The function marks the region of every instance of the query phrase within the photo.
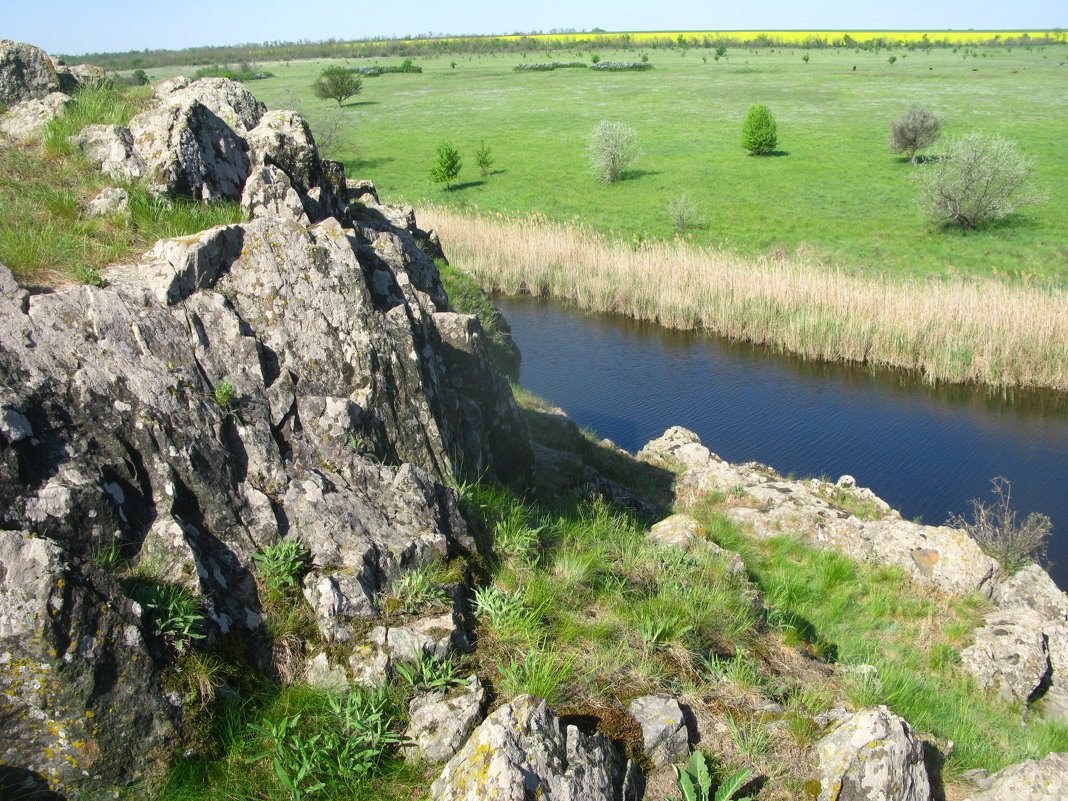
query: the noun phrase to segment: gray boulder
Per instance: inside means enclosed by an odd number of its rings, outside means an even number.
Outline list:
[[[389,677],[389,673],[398,664],[414,662],[424,657],[432,657],[442,661],[455,652],[466,652],[470,650],[470,642],[459,617],[455,612],[448,612],[440,616],[420,619],[403,626],[379,626],[372,629],[364,642],[354,648],[349,659],[353,681],[360,685],[373,686],[380,684]]]
[[[18,142],[27,143],[40,139],[44,133],[44,129],[51,120],[61,114],[66,105],[72,99],[69,95],[59,92],[53,92],[40,99],[28,99],[13,106],[0,116],[0,131]]]
[[[46,52],[35,46],[7,39],[0,39],[0,105],[12,105],[25,100],[43,97],[62,88],[54,66]]]
[[[883,706],[863,708],[818,743],[820,792],[818,801],[930,801],[931,793],[929,778],[925,766],[923,745],[906,722]]]
[[[1040,760],[1030,760],[1010,766],[998,772],[984,782],[985,789],[967,796],[964,801],[1036,801],[1062,801],[1068,797],[1068,753],[1052,753]]]
[[[1025,609],[999,610],[986,616],[983,626],[974,631],[974,644],[960,652],[962,667],[976,678],[979,685],[994,690],[1000,699],[1010,703],[1029,701],[1044,684],[1048,683],[1051,667],[1043,628],[1044,618],[1033,610]]]
[[[125,209],[129,202],[129,194],[125,189],[114,187],[109,187],[104,189],[90,201],[87,210],[89,216],[102,216],[116,213]]]
[[[446,765],[431,787],[430,796],[435,801],[483,801],[490,798],[505,801],[619,801],[637,798],[632,768],[625,764],[610,741],[601,733],[586,735],[573,726],[563,724],[543,699],[525,695],[499,707],[474,732],[463,747]]]
[[[274,166],[284,172],[297,192],[303,194],[320,184],[322,175],[321,163],[310,127],[302,115],[293,111],[274,110],[263,114],[256,127],[250,130],[246,136],[253,166]]]
[[[1004,610],[1024,608],[1032,609],[1048,620],[1061,622],[1068,621],[1068,594],[1059,589],[1046,571],[1038,564],[1031,564],[1013,574],[998,581],[994,588],[992,599],[997,606]]]
[[[440,763],[447,762],[458,752],[482,718],[486,697],[486,691],[477,677],[472,675],[466,684],[447,692],[441,691],[424,694],[413,699],[409,706],[409,724],[405,732],[406,745],[404,751],[407,760]]]
[[[77,134],[73,135],[70,140],[92,164],[106,175],[117,180],[138,180],[145,176],[147,167],[144,162],[136,152],[133,137],[129,129],[123,126],[95,124],[86,126]]]
[[[292,185],[287,175],[280,169],[272,165],[267,165],[253,168],[244,186],[241,201],[241,205],[250,218],[265,217],[273,217],[292,220],[305,227],[311,224],[299,195]]]
[[[627,710],[636,719],[642,730],[645,754],[656,767],[672,764],[685,760],[689,753],[689,740],[683,712],[676,699],[660,695],[648,695],[634,699]]]

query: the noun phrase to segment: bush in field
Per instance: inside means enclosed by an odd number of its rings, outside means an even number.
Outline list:
[[[972,500],[973,512],[970,521],[961,516],[950,517],[949,525],[962,529],[972,537],[987,554],[997,560],[1007,574],[1011,574],[1031,563],[1040,561],[1045,557],[1047,540],[1052,528],[1051,520],[1044,515],[1032,513],[1021,523],[1017,523],[1015,511],[1011,507],[1011,484],[1006,478],[999,477],[992,480],[994,494],[997,500],[989,506],[978,500]]]
[[[442,141],[437,148],[435,161],[430,170],[430,179],[436,183],[444,184],[446,189],[451,188],[451,183],[458,175],[462,167],[462,162],[459,152],[450,144]]]
[[[338,66],[324,68],[312,85],[313,92],[318,99],[335,99],[340,107],[346,99],[359,94],[362,88],[362,79],[353,70]]]
[[[743,147],[755,155],[761,155],[773,152],[778,144],[777,135],[777,128],[774,118],[766,105],[756,105],[751,107],[743,124],[741,142]]]
[[[920,202],[934,223],[945,225],[957,225],[965,229],[971,229],[991,221],[1005,218],[1021,206],[1039,202],[1044,198],[1032,187],[1035,159],[1021,154],[1012,142],[1001,138],[972,133],[946,142],[940,159],[924,166],[917,176],[921,185]]]
[[[619,180],[623,169],[635,161],[641,154],[637,144],[639,135],[635,129],[622,123],[602,121],[591,132],[587,145],[587,158],[597,180],[602,183],[609,184]]]
[[[916,164],[916,152],[927,148],[936,141],[944,123],[944,118],[923,106],[913,105],[891,123],[891,130],[889,143],[891,152],[897,154],[908,153],[911,163]]]

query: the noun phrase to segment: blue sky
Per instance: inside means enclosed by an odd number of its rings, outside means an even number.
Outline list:
[[[877,4],[869,0],[753,0],[749,2],[708,2],[629,0],[548,0],[536,2],[502,2],[498,0],[363,0],[356,2],[317,0],[0,0],[0,37],[29,42],[56,54],[304,39],[350,39],[376,35],[399,36],[426,32],[492,34],[557,28],[629,30],[864,29],[1002,29],[1068,27],[1068,0],[1020,0],[994,3],[971,0],[904,0]]]

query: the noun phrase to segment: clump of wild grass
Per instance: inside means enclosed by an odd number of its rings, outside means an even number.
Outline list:
[[[984,552],[998,561],[1005,573],[1011,575],[1029,564],[1042,562],[1045,558],[1048,538],[1052,530],[1052,523],[1046,515],[1031,512],[1022,522],[1017,522],[1016,512],[1011,508],[1011,483],[1005,477],[997,477],[992,480],[993,490],[996,500],[988,505],[977,499],[972,500],[972,517],[968,519],[959,515],[951,516],[949,525],[962,529],[976,541]]]
[[[422,210],[422,219],[449,243],[451,252],[488,290],[554,296],[572,301],[582,309],[620,313],[672,327],[706,329],[814,359],[857,362],[877,367],[913,369],[932,382],[980,383],[1000,387],[1041,387],[1068,390],[1068,291],[1059,288],[1016,284],[995,280],[927,280],[853,275],[799,259],[755,259],[677,242],[643,242],[637,247],[613,241],[582,226],[554,223],[535,216],[517,219],[462,214],[432,205]]]

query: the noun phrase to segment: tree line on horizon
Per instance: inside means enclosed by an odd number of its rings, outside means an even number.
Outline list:
[[[110,70],[129,70],[191,65],[195,66],[246,61],[283,61],[325,58],[424,57],[436,55],[540,52],[551,50],[626,49],[631,47],[696,49],[785,47],[809,49],[842,48],[875,50],[899,47],[915,49],[960,47],[962,43],[935,32],[923,39],[902,44],[883,35],[861,40],[846,32],[835,38],[813,35],[804,39],[789,41],[769,31],[749,39],[729,35],[684,34],[636,37],[629,33],[613,34],[595,31],[589,33],[571,33],[558,35],[518,34],[511,36],[424,36],[343,40],[334,38],[318,41],[273,41],[222,46],[204,46],[179,49],[149,49],[120,52],[94,52],[77,55],[59,54],[65,61],[91,63]],[[988,40],[968,42],[966,46],[1025,46],[1065,43],[1065,31],[1055,29],[1038,36],[1022,33],[1018,36],[992,35]]]

